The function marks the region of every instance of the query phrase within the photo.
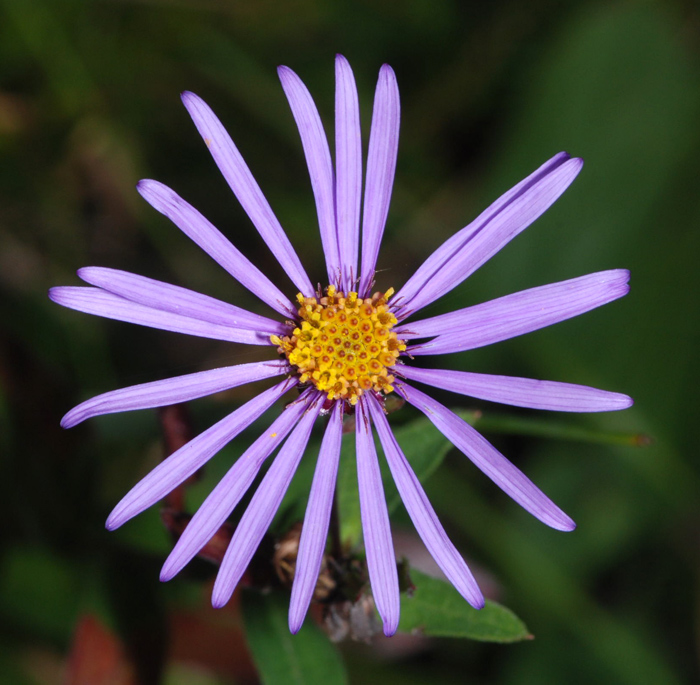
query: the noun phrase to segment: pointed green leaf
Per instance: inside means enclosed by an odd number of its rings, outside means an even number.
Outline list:
[[[483,609],[477,610],[470,606],[449,583],[428,576],[415,570],[411,570],[411,576],[415,589],[411,595],[401,595],[401,617],[399,628],[402,632],[418,632],[430,636],[457,637],[484,641],[506,643],[519,641],[532,638],[524,623],[510,610],[494,602],[488,601]]]
[[[289,631],[287,619],[288,597],[278,591],[267,594],[251,591],[243,591],[241,599],[243,617],[248,645],[262,681],[265,685],[314,685],[318,683],[347,683],[347,678],[342,661],[336,648],[314,623],[308,619],[298,634],[292,635]]]

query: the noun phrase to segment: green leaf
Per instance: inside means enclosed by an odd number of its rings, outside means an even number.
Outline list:
[[[417,632],[431,636],[456,637],[492,642],[507,643],[533,638],[522,621],[508,609],[494,602],[488,601],[483,609],[477,610],[470,606],[449,583],[431,577],[412,569],[411,576],[415,589],[411,596],[402,595],[399,630],[403,632]]]
[[[337,481],[337,493],[338,510],[342,542],[351,546],[358,544],[362,534],[356,465],[355,446],[355,433],[343,435]]]
[[[293,636],[289,631],[287,620],[288,597],[278,591],[267,594],[251,591],[242,591],[242,613],[248,644],[262,682],[266,685],[295,685],[323,683],[341,684],[348,682],[342,661],[336,648],[312,621],[306,621],[299,633]]]
[[[448,439],[437,430],[427,418],[421,418],[392,430],[406,457],[420,482],[425,482],[439,466],[452,446]],[[381,460],[382,473],[389,512],[393,512],[401,501],[385,460]]]
[[[486,433],[514,434],[551,439],[598,444],[633,446],[639,447],[649,445],[652,441],[647,435],[636,433],[613,432],[583,425],[576,425],[567,420],[534,418],[503,415],[486,415],[481,412],[456,410],[458,415],[477,429]]]
[[[451,447],[451,443],[425,418],[420,418],[414,421],[394,429],[393,432],[407,459],[411,465],[419,481],[424,482],[438,467]],[[357,480],[354,436],[345,435],[343,441],[338,478],[339,511],[342,541],[355,545],[361,537],[361,526]],[[380,457],[380,468],[388,510],[390,514],[397,508],[401,500],[385,459]],[[381,446],[375,437],[378,454],[382,454]]]

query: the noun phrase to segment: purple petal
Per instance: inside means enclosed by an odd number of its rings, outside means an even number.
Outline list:
[[[216,228],[197,210],[162,183],[152,180],[144,179],[137,184],[137,190],[150,205],[169,219],[234,278],[264,302],[284,316],[295,315],[296,309],[286,296],[256,267]]]
[[[369,418],[365,404],[365,398],[361,398],[356,407],[356,450],[358,481],[361,517],[367,562],[373,597],[382,620],[385,635],[392,635],[397,629],[400,611],[400,605],[398,577],[388,514],[381,476]]]
[[[289,628],[292,633],[297,633],[305,618],[318,578],[326,542],[339,462],[342,433],[343,402],[336,402],[324,435],[316,467],[301,534],[289,609]]]
[[[308,90],[299,77],[288,67],[280,66],[277,71],[289,103],[301,137],[315,199],[321,238],[325,256],[329,283],[334,284],[339,283],[340,263],[335,216],[334,181],[332,163],[327,138],[318,111]]]
[[[212,606],[219,608],[227,603],[269,526],[280,504],[303,455],[314,423],[322,405],[318,399],[315,403],[307,404],[307,410],[282,448],[261,483],[242,517],[226,552],[216,579],[212,594]]]
[[[362,183],[362,144],[358,95],[352,70],[347,60],[341,55],[337,55],[335,64],[336,72],[336,93],[335,106],[336,136],[336,218],[340,261],[342,272],[341,284],[345,292],[353,290],[358,276],[358,257],[359,223]]]
[[[306,400],[301,398],[298,401],[287,407],[265,432],[245,451],[212,491],[193,517],[165,562],[160,577],[162,581],[170,580],[189,562],[220,528],[244,495],[254,480],[267,457],[277,448],[299,420],[306,409]]]
[[[144,306],[97,288],[74,286],[63,286],[50,289],[49,296],[57,304],[86,313],[154,328],[207,338],[254,345],[271,345],[270,337],[262,333],[220,325]]]
[[[128,387],[98,395],[76,406],[63,417],[61,424],[63,428],[70,428],[91,417],[113,413],[171,405],[206,396],[252,382],[284,374],[290,370],[286,361],[275,360],[267,362],[258,362],[215,369]]]
[[[569,531],[575,529],[575,523],[519,470],[501,454],[473,428],[444,406],[418,390],[404,383],[395,384],[399,394],[425,414],[435,426],[483,472],[507,494],[534,516],[547,525],[558,530]]]
[[[623,268],[588,275],[523,291],[450,313],[402,325],[396,332],[403,338],[439,336],[433,340],[409,348],[411,355],[439,354],[469,350],[491,344],[549,326],[584,313],[626,295],[629,291],[629,272]]]
[[[306,296],[313,296],[314,289],[292,245],[237,148],[219,120],[206,103],[194,93],[183,92],[182,100],[218,167],[242,206],[270,249],[299,291]]]
[[[622,410],[631,406],[634,400],[622,394],[574,384],[515,377],[490,375],[451,370],[421,369],[404,365],[400,365],[394,368],[395,373],[408,379],[460,394],[499,403],[529,408],[571,412],[596,412]]]
[[[375,398],[371,397],[368,400],[370,411],[394,480],[402,500],[419,534],[430,553],[449,580],[466,600],[475,608],[480,609],[484,607],[484,598],[475,579],[464,560],[448,537],[418,480],[398,444],[390,428],[383,410]]]
[[[474,221],[449,239],[429,257],[396,295],[394,301],[399,303],[401,318],[431,303],[459,284],[546,211],[560,196],[573,181],[582,168],[583,160],[576,158],[571,159],[566,153],[560,153],[494,203]]]
[[[101,288],[121,297],[146,306],[221,325],[251,330],[269,334],[285,335],[289,328],[282,323],[250,312],[236,306],[187,289],[130,273],[114,269],[98,267],[85,267],[78,270],[78,276],[87,283]]]
[[[396,166],[400,120],[400,105],[398,87],[395,75],[391,67],[385,64],[381,67],[375,95],[368,153],[363,216],[362,243],[362,266],[359,293],[366,297],[373,284],[378,253],[388,214]]]
[[[131,490],[116,506],[107,520],[106,527],[110,530],[114,530],[161,499],[194,473],[215,454],[265,412],[276,401],[295,385],[295,381],[289,379],[263,392],[186,444],[163,461],[135,486]]]

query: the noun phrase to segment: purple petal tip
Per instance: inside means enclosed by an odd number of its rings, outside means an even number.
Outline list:
[[[555,524],[551,523],[549,525],[553,528],[557,530],[564,532],[571,532],[576,529],[577,525],[573,520],[567,517],[568,518],[564,520]]]
[[[149,179],[142,179],[137,182],[136,187],[137,191],[145,198],[145,193],[147,193],[150,187],[159,182]]]
[[[385,636],[389,637],[393,636],[396,632],[398,626],[398,622],[397,620],[390,623],[386,622],[383,623],[383,631]]]
[[[110,532],[115,530],[121,526],[122,522],[112,515],[110,515],[106,521],[105,526],[106,530],[110,531]]]
[[[65,429],[71,428],[81,422],[75,418],[72,414],[72,409],[62,418],[60,422],[60,426]]]
[[[385,63],[380,67],[380,76],[384,76],[394,80],[396,79],[394,70],[389,64]]]
[[[160,573],[159,578],[161,582],[167,582],[173,578],[178,572],[173,570],[170,563],[166,559],[166,561],[162,568]]]
[[[76,272],[77,276],[84,281],[88,283],[92,273],[93,275],[96,270],[100,267],[80,267]]]
[[[217,594],[213,594],[211,599],[212,607],[216,609],[221,609],[226,605],[229,600],[230,596],[221,596]]]

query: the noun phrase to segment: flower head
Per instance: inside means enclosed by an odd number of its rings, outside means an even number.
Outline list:
[[[216,607],[227,603],[273,518],[307,446],[314,423],[321,414],[328,414],[301,534],[290,605],[289,628],[296,633],[304,620],[322,563],[339,460],[344,415],[354,413],[360,507],[370,584],[387,635],[396,631],[399,617],[399,584],[373,431],[377,434],[401,498],[423,541],[446,576],[472,606],[483,607],[483,595],[462,557],[449,540],[390,428],[384,409],[384,397],[393,391],[426,415],[435,426],[480,469],[529,512],[555,530],[572,530],[576,524],[521,472],[460,417],[415,387],[414,382],[473,397],[524,407],[577,412],[619,410],[631,405],[628,396],[572,384],[417,367],[412,362],[416,357],[465,351],[514,337],[578,315],[627,294],[629,273],[615,269],[535,288],[442,315],[421,319],[418,312],[458,285],[549,208],[578,175],[583,162],[563,152],[553,157],[439,247],[398,291],[372,292],[377,258],[390,202],[398,148],[399,98],[395,75],[388,65],[381,67],[374,103],[362,204],[362,150],[357,89],[347,60],[336,57],[335,167],[317,109],[306,87],[292,70],[280,66],[279,75],[300,133],[313,188],[328,277],[326,290],[316,292],[287,236],[229,135],[208,106],[196,95],[185,92],[181,98],[214,159],[237,198],[298,291],[295,304],[186,201],[161,183],[145,179],[137,190],[235,278],[282,317],[269,318],[180,287],[112,269],[88,266],[77,273],[89,287],[53,287],[49,296],[58,303],[87,313],[196,336],[270,347],[270,360],[210,370],[105,393],[76,406],[61,422],[67,428],[93,416],[183,402],[262,379],[277,378],[272,385],[168,457],[127,494],[108,517],[107,528],[114,529],[163,498],[296,385],[302,391],[238,459],[195,514],[164,564],[160,578],[167,581],[182,569],[214,535],[246,493],[268,456],[280,448],[238,524],[217,576],[212,601]]]
[[[300,306],[298,313],[300,327],[294,328],[291,336],[271,336],[272,342],[279,345],[278,352],[286,357],[298,375],[301,383],[307,383],[326,393],[328,400],[342,400],[354,406],[362,395],[369,391],[380,394],[392,393],[394,377],[388,373],[396,364],[401,352],[406,351],[406,346],[391,329],[398,322],[387,303],[393,292],[392,288],[384,294],[377,292],[370,298],[359,298],[357,292],[351,291],[346,295],[329,285],[324,298],[305,298],[301,293],[297,296]]]

